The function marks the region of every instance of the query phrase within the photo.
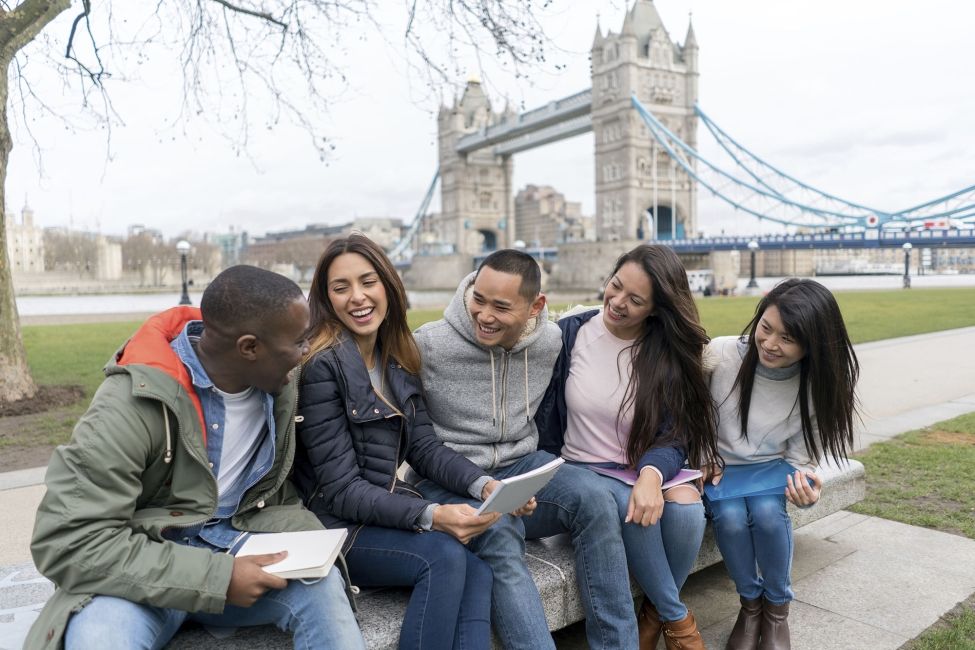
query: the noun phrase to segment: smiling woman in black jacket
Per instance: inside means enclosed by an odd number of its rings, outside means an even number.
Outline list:
[[[400,632],[399,648],[458,648],[487,648],[490,643],[490,601],[492,578],[491,569],[463,545],[498,520],[499,514],[477,515],[470,505],[441,505],[423,499],[413,487],[397,477],[397,469],[405,461],[422,476],[460,494],[484,498],[498,485],[481,469],[440,442],[427,414],[419,378],[419,354],[407,324],[404,287],[384,252],[368,238],[357,234],[332,242],[319,260],[309,298],[312,319],[311,346],[301,377],[295,478],[308,506],[327,527],[345,526],[351,530],[345,553],[352,581],[361,586],[413,586],[413,591]]]

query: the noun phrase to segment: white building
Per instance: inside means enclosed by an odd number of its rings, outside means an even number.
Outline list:
[[[19,223],[13,213],[7,213],[5,222],[7,250],[12,272],[16,274],[33,273],[42,273],[44,269],[44,256],[43,233],[42,229],[34,225],[34,212],[25,201],[21,214],[21,219]]]

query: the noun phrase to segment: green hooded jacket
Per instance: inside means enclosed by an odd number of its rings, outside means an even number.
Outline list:
[[[70,443],[56,448],[45,476],[47,491],[38,509],[30,550],[39,572],[54,582],[57,589],[30,630],[24,648],[61,648],[68,617],[85,606],[95,594],[110,595],[155,606],[216,613],[224,611],[234,557],[165,540],[164,530],[192,526],[210,519],[217,509],[217,484],[208,464],[202,410],[186,369],[169,345],[189,321],[202,318],[197,308],[179,306],[150,318],[115,355],[105,369],[106,378],[75,428]],[[244,494],[232,525],[243,531],[276,532],[323,528],[317,518],[304,508],[288,476],[294,458],[297,391],[292,381],[275,397],[274,412],[277,433],[274,464],[266,476]]]

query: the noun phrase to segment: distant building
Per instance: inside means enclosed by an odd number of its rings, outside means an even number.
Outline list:
[[[44,263],[44,253],[43,230],[34,224],[34,212],[25,201],[21,214],[21,219],[19,224],[14,214],[8,212],[5,218],[7,251],[11,269],[13,273],[41,273],[45,270]]]
[[[204,237],[204,241],[213,245],[219,249],[222,255],[223,265],[228,267],[241,263],[243,252],[246,250],[249,240],[247,231],[235,231],[232,225],[228,233],[207,233]]]
[[[581,213],[581,202],[567,202],[563,195],[550,186],[539,186],[529,184],[515,196],[516,238],[531,247],[553,247],[560,243],[595,239],[592,218],[584,218]]]
[[[343,224],[334,225],[320,224],[311,224],[300,230],[269,232],[264,237],[256,238],[248,243],[244,257],[247,263],[280,271],[285,266],[290,265],[293,271],[290,275],[299,280],[306,280],[310,279],[320,255],[332,240],[357,232],[362,233],[384,248],[389,249],[399,240],[403,232],[402,220],[388,217],[376,218],[368,218],[362,217]]]

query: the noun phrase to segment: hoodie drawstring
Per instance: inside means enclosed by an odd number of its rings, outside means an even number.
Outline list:
[[[524,384],[525,394],[525,401],[526,423],[530,423],[531,419],[530,415],[529,402],[528,379],[528,347],[526,346],[524,350],[525,368],[525,380]]]
[[[493,350],[490,351],[491,359],[491,372],[492,394],[492,426],[497,427],[496,398],[495,364]]]
[[[168,464],[171,463],[173,455],[171,440],[171,434],[170,423],[168,414],[168,410],[165,405],[161,405],[164,417],[166,444],[166,449],[164,457],[164,463]]]

